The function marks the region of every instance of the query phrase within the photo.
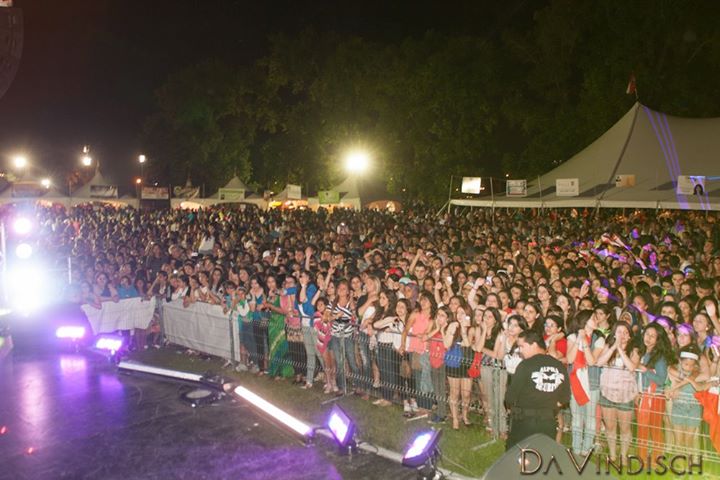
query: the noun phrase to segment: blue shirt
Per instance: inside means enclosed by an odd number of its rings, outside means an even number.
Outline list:
[[[118,295],[120,299],[124,299],[136,297],[140,296],[136,288],[132,285],[124,288],[121,284],[117,289]]]
[[[661,357],[656,360],[654,367],[648,367],[647,372],[641,372],[642,385],[641,386],[643,392],[648,392],[652,382],[656,385],[656,393],[662,393],[664,390],[668,372],[668,367],[665,358]],[[641,362],[644,366],[649,360],[651,353],[647,353],[641,358]]]

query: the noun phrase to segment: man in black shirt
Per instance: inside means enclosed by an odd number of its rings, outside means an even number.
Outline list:
[[[527,331],[520,334],[518,344],[523,360],[518,366],[506,393],[505,404],[510,410],[511,426],[506,445],[506,451],[529,436],[538,433],[543,433],[551,438],[555,438],[557,413],[561,407],[568,404],[570,400],[570,392],[567,369],[561,362],[546,353],[546,346],[542,336],[535,331]]]

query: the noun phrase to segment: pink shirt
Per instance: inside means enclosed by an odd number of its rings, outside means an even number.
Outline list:
[[[409,332],[411,334],[408,336],[409,342],[407,349],[408,352],[425,353],[427,350],[427,342],[417,337],[427,333],[430,325],[430,317],[420,312],[416,314],[415,320]]]
[[[324,354],[327,349],[327,347],[332,336],[332,322],[323,322],[320,317],[316,317],[313,326],[317,333],[317,337],[316,348],[319,353]]]

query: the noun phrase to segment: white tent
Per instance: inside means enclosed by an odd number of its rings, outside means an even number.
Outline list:
[[[343,208],[351,208],[355,210],[360,210],[362,206],[359,191],[357,177],[353,176],[349,176],[345,180],[329,189],[331,191],[338,191],[340,200],[339,203],[332,206]],[[319,199],[316,197],[312,197],[308,199],[309,205],[313,208],[319,207]]]
[[[71,205],[75,205],[94,202],[99,202],[116,206],[131,206],[136,208],[140,205],[138,199],[133,197],[111,198],[92,197],[92,186],[113,186],[114,184],[106,179],[100,172],[99,162],[96,164],[95,173],[92,179],[71,193],[69,201]]]
[[[714,157],[720,150],[720,118],[695,119],[675,117],[653,110],[637,102],[623,117],[594,142],[559,166],[537,179],[528,179],[528,196],[520,198],[496,195],[494,200],[452,200],[450,204],[472,206],[527,207],[608,207],[694,209],[720,210],[720,173],[720,164]],[[704,194],[698,196],[677,194],[678,176],[705,176]],[[557,196],[556,179],[579,179],[578,196]]]

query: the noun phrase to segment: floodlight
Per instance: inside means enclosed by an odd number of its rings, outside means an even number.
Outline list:
[[[437,430],[433,429],[431,430],[422,432],[416,436],[405,451],[402,460],[402,465],[408,467],[418,469],[418,478],[425,480],[444,478],[442,474],[437,468],[437,462],[440,456],[438,444],[443,430]]]
[[[21,243],[15,248],[15,253],[18,258],[24,260],[29,258],[32,256],[33,250],[31,245],[27,243]]]
[[[26,157],[21,155],[19,155],[13,158],[13,165],[18,169],[22,169],[26,167],[28,163],[28,161]]]
[[[97,338],[93,347],[97,350],[108,352],[112,355],[121,350],[124,343],[124,339],[121,335],[103,334]]]
[[[45,188],[47,189],[50,188],[51,184],[51,180],[49,178],[45,178],[41,180],[41,185]]]
[[[328,428],[332,434],[338,446],[341,453],[351,453],[356,447],[356,443],[354,439],[356,425],[343,409],[336,404],[331,411],[327,424]]]
[[[29,233],[32,229],[32,224],[31,220],[25,217],[20,217],[15,220],[13,226],[15,232],[20,235],[25,235]]]
[[[142,179],[140,178],[136,178],[135,182],[138,186],[139,185],[142,183]]]
[[[85,328],[82,326],[72,325],[70,326],[62,326],[56,329],[56,338],[62,339],[79,340],[85,336]]]
[[[143,164],[144,163],[147,161],[146,156],[141,154],[138,158],[139,163]]]
[[[345,159],[345,166],[347,171],[351,173],[363,173],[368,169],[370,161],[370,157],[368,153],[360,150],[349,152]]]
[[[92,157],[88,155],[84,155],[82,158],[82,164],[87,167],[88,165],[89,167],[92,163]]]
[[[284,425],[304,437],[311,438],[314,434],[313,428],[255,394],[244,387],[238,385],[234,391],[236,394]]]

